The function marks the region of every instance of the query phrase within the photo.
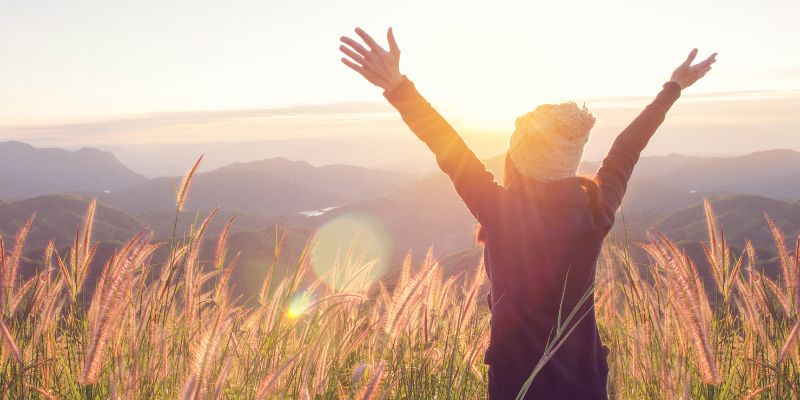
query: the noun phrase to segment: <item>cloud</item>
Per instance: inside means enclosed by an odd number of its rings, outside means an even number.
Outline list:
[[[767,100],[785,100],[800,99],[800,91],[794,90],[788,90],[784,91],[742,91],[714,92],[695,94],[682,94],[681,98],[681,102],[704,103],[740,102]],[[623,96],[619,97],[608,97],[591,99],[594,108],[605,108],[638,107],[652,99],[650,96]]]
[[[316,139],[323,140],[344,139],[357,144],[360,138],[414,139],[391,106],[383,102],[341,102],[325,104],[306,104],[258,109],[170,112],[155,113],[112,119],[65,124],[50,124],[0,128],[0,138],[27,141],[35,145],[70,147],[93,146],[98,147],[143,145],[241,143],[286,139]],[[796,111],[800,106],[800,91],[741,91],[719,93],[687,94],[676,104],[664,126],[648,148],[650,153],[667,153],[677,151],[692,153],[723,153],[780,147],[800,147],[800,139],[797,135],[800,119]],[[599,119],[586,152],[590,156],[601,157],[619,131],[625,127],[652,98],[646,96],[590,99],[591,107]],[[471,125],[455,110],[447,110],[457,129],[465,135],[467,142],[477,146],[477,151],[495,152],[507,145],[507,132],[494,132]]]
[[[227,132],[226,136],[232,140],[246,140],[256,130],[262,129],[261,134],[286,137],[290,133],[298,134],[298,130],[324,126],[340,125],[349,121],[388,119],[394,115],[390,106],[382,102],[340,102],[325,104],[306,104],[260,109],[168,112],[161,112],[110,119],[75,123],[0,127],[0,136],[39,143],[62,144],[86,142],[90,144],[101,143],[114,143],[129,141],[135,143],[154,142],[209,141],[212,137],[202,137],[205,132]],[[287,132],[282,135],[278,132],[269,132],[278,129]]]

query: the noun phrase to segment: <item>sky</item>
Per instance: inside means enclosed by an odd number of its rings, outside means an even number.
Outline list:
[[[187,145],[204,152],[203,144],[265,142],[277,140],[348,140],[354,143],[378,143],[388,138],[413,149],[414,140],[381,96],[381,91],[339,63],[338,39],[359,25],[385,43],[385,29],[392,25],[402,52],[401,69],[483,156],[498,152],[506,145],[515,118],[542,103],[572,100],[585,103],[598,117],[597,138],[590,141],[586,154],[599,158],[617,131],[651,99],[692,47],[699,47],[701,56],[719,51],[716,67],[702,82],[687,90],[663,129],[666,133],[647,150],[654,154],[737,154],[765,148],[784,147],[799,149],[800,54],[797,50],[796,16],[800,15],[799,1],[684,1],[660,2],[636,0],[578,1],[332,1],[12,1],[0,0],[0,140],[22,140],[38,146],[97,147],[127,154],[128,161],[141,163],[141,149]],[[401,153],[380,156],[402,160]],[[322,160],[316,151],[307,158]]]

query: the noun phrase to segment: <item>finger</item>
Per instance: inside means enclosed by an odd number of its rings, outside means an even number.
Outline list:
[[[695,47],[689,54],[683,65],[689,66],[693,62],[697,55],[698,51],[697,47],[696,49]]]
[[[393,29],[390,27],[387,34],[388,44],[389,42],[390,53],[396,56],[400,54],[400,50],[398,46],[395,38],[393,33]]]
[[[366,64],[366,60],[358,54],[349,48],[343,45],[342,44],[339,48],[341,52],[342,52],[349,57],[354,61],[362,66]]]
[[[710,68],[710,64],[701,63],[691,67],[691,69],[693,73],[697,74],[701,73],[708,68]]]
[[[361,37],[371,50],[379,50],[377,49],[384,50],[381,46],[377,44],[373,38],[360,28],[356,28],[355,32]]]
[[[349,37],[344,36],[339,39],[343,42],[348,45],[365,58],[367,58],[370,52],[366,49],[360,44],[354,40],[349,38]]]
[[[717,53],[714,53],[706,59],[697,65],[704,67],[702,68],[704,68],[716,62],[716,57]]]
[[[700,71],[700,72],[698,75],[698,79],[703,77],[713,68],[709,66]]]
[[[342,58],[341,61],[347,66],[363,76],[364,76],[364,71],[363,67],[360,66],[345,58]]]

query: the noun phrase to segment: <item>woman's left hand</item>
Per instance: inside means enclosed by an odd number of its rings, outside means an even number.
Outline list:
[[[698,49],[694,48],[690,53],[686,60],[674,71],[671,77],[671,81],[677,83],[682,90],[692,85],[708,73],[712,69],[711,65],[716,62],[717,53],[714,53],[702,62],[692,65],[698,53]]]
[[[360,28],[356,28],[355,32],[362,38],[369,50],[356,41],[345,36],[339,39],[348,46],[341,45],[339,49],[347,56],[340,59],[343,63],[360,74],[371,83],[387,91],[391,90],[401,83],[404,78],[399,69],[400,53],[391,28],[387,32],[389,51],[385,50],[369,35]]]

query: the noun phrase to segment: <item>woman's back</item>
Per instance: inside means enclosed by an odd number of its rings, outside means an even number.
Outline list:
[[[492,313],[490,346],[486,353],[486,363],[490,365],[490,389],[493,398],[513,398],[543,355],[549,342],[554,342],[560,314],[562,326],[573,309],[576,316],[566,329],[575,328],[560,348],[539,372],[526,398],[605,398],[606,366],[605,355],[595,323],[591,293],[596,261],[609,226],[577,178],[563,180],[536,184],[535,196],[526,196],[506,190],[497,199],[496,223],[484,228],[485,242],[484,260],[491,283],[489,302]]]

